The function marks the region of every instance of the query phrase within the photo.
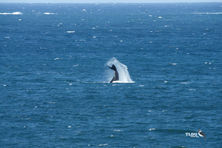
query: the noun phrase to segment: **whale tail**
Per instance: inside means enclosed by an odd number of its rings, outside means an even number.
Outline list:
[[[111,81],[108,82],[113,83],[134,83],[134,82],[130,77],[127,66],[121,63],[114,57],[110,59],[106,64],[107,66],[115,72],[114,76],[113,76]]]
[[[111,83],[113,83],[113,81],[118,81],[119,79],[119,75],[116,67],[113,63],[112,67],[108,66],[109,68],[115,71],[115,75],[114,76],[110,82]]]

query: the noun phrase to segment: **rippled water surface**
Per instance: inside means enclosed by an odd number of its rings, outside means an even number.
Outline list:
[[[0,147],[152,147],[156,148],[171,147],[222,147],[222,68],[222,41],[222,4],[211,4],[96,4],[0,4],[0,137]],[[109,84],[109,71],[105,64],[111,57],[115,57],[127,66],[131,77],[135,83],[129,84]],[[200,128],[205,134],[206,138],[186,136],[186,133],[196,133]]]

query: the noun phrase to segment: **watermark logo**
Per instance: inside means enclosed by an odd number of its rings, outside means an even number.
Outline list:
[[[205,134],[201,131],[203,130],[198,130],[198,132],[187,132],[184,134],[188,137],[195,138],[201,138],[199,137],[204,138],[205,136]]]

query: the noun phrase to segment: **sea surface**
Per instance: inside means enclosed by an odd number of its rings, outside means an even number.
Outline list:
[[[0,3],[0,144],[0,148],[11,147],[31,148],[38,147],[63,147],[84,148],[88,147],[165,148],[222,148],[222,3],[168,4],[6,4]],[[131,79],[136,83],[110,84],[113,72],[105,64],[114,57],[127,66]],[[200,137],[197,133],[200,128],[205,134],[205,138]],[[188,136],[193,133],[197,136]]]

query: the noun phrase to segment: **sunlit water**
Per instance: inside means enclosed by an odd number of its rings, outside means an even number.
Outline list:
[[[171,147],[222,147],[222,100],[222,52],[222,44],[221,40],[222,34],[222,4],[105,4],[101,5],[61,4],[0,4],[0,117],[0,147],[152,147],[156,148]],[[127,66],[131,79],[136,83],[118,84],[103,83],[111,76],[107,76],[108,69],[106,63],[113,56]],[[206,138],[199,138],[186,136],[186,132],[195,133],[200,129],[206,134]]]

